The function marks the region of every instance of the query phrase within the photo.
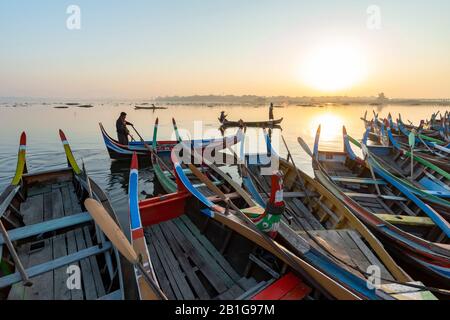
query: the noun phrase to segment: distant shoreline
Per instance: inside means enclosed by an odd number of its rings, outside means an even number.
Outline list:
[[[191,96],[173,96],[157,97],[146,99],[119,99],[101,98],[103,99],[49,98],[17,97],[0,97],[0,105],[11,104],[31,104],[35,103],[50,104],[58,103],[61,104],[71,103],[86,104],[98,104],[124,102],[135,103],[149,103],[173,105],[205,105],[210,107],[222,105],[259,106],[257,105],[265,106],[273,103],[278,106],[298,105],[304,107],[330,104],[339,105],[343,105],[364,104],[373,106],[388,105],[431,105],[446,106],[450,105],[450,98],[442,99],[422,99],[400,98],[381,99],[378,97],[358,97],[336,96],[308,97],[270,96],[242,95],[244,96],[224,95],[195,95]]]

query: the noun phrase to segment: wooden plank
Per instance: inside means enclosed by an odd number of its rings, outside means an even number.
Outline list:
[[[26,201],[21,203],[20,210],[24,220],[24,225],[29,225],[44,221],[43,220],[43,193],[32,197],[29,197]]]
[[[106,294],[105,289],[101,275],[100,270],[96,256],[92,256],[89,258],[92,270],[93,277],[95,282],[95,286],[97,290],[97,296],[100,297],[104,296]],[[94,245],[93,244],[90,232],[89,227],[85,226],[83,229],[87,247],[91,247]]]
[[[371,265],[370,261],[367,258],[361,251],[354,241],[353,240],[348,234],[348,230],[337,230],[343,240],[346,244],[347,251],[349,252],[351,258],[354,262],[363,272],[367,272],[367,268]],[[367,278],[359,272],[357,273],[362,276],[364,277],[362,278]]]
[[[427,217],[409,216],[404,215],[382,214],[376,214],[377,216],[385,221],[395,225],[420,226],[418,227],[431,227],[435,226],[435,224],[431,219]]]
[[[98,298],[96,290],[94,278],[92,272],[91,264],[89,259],[83,259],[79,261],[81,270],[82,278],[84,293],[86,300],[94,300]],[[76,229],[74,232],[75,236],[75,240],[77,245],[77,250],[80,251],[87,248],[84,237],[82,229]]]
[[[402,197],[387,195],[368,194],[364,193],[349,192],[345,192],[346,195],[350,197],[370,198],[376,198],[380,197],[386,200],[401,201],[405,201],[409,200],[403,197]]]
[[[54,270],[54,296],[56,300],[71,300],[71,295],[70,290],[67,286],[67,275],[66,271],[68,266],[57,269]],[[64,210],[62,196],[60,189],[52,190],[51,196],[52,204],[52,213],[53,219],[61,218],[64,214]],[[64,234],[58,235],[53,238],[53,258],[59,258],[67,255],[66,239]]]
[[[330,178],[334,181],[341,182],[345,182],[359,184],[375,184],[382,185],[387,183],[384,180],[378,179],[375,180],[370,178],[347,177],[343,176],[333,176]]]
[[[95,282],[93,274],[93,270],[89,258],[83,259],[79,262],[81,270],[83,283],[84,295],[87,300],[96,300],[98,297],[96,289]],[[82,210],[74,188],[71,183],[69,186],[69,191],[72,207],[72,213],[80,213]],[[79,251],[87,248],[86,241],[84,236],[83,229],[79,228],[74,231],[76,244],[77,244],[77,250]]]
[[[68,216],[72,215],[74,211],[73,211],[69,188],[68,186],[61,188],[61,192],[63,201],[64,215]],[[75,232],[73,230],[66,232],[66,239],[68,254],[73,254],[77,252],[77,247],[75,237]],[[83,300],[83,289],[72,289],[70,291],[72,300]],[[71,264],[75,266],[80,267],[79,261]]]
[[[364,243],[356,232],[352,231],[349,231],[348,234],[353,240],[356,244],[361,250],[367,258],[372,265],[375,265],[379,267],[383,276],[390,277],[392,280],[392,277],[385,267],[372,252]]]
[[[145,232],[146,239],[152,264],[153,264],[156,276],[161,287],[164,293],[165,293],[169,300],[175,300],[176,296],[171,286],[168,278],[166,274],[166,269],[163,265],[157,252],[155,248],[153,239],[149,232]]]
[[[86,223],[92,220],[91,214],[84,212],[83,213],[67,217],[63,217],[55,220],[38,223],[28,226],[21,227],[14,229],[8,231],[11,241],[23,240],[28,238],[53,231],[58,231],[58,230],[76,226],[82,224]],[[0,234],[0,245],[6,244],[5,243],[3,238]]]
[[[219,300],[233,300],[240,296],[244,293],[244,290],[237,284],[236,284],[216,298]]]
[[[312,227],[313,229],[317,229],[319,230],[324,229],[324,228],[314,215],[311,212],[299,199],[293,198],[292,203],[299,209],[302,214],[302,217],[306,219]]]
[[[167,276],[175,294],[177,300],[188,299],[194,299],[195,297],[189,287],[184,275],[179,267],[178,263],[172,252],[170,248],[167,244],[163,238],[161,240],[162,234],[156,230],[160,226],[156,225],[148,229],[151,233],[152,237],[152,241],[160,259],[162,264],[165,269]]]
[[[176,242],[175,237],[171,232],[173,232],[168,228],[160,228],[165,235],[167,241],[174,253],[175,257],[177,257],[179,263],[189,281],[190,284],[200,299],[203,300],[210,299],[210,296],[198,277],[194,271],[193,267],[192,267],[178,243]]]
[[[194,246],[202,247],[205,248],[207,253],[212,256],[224,271],[223,275],[224,279],[228,279],[224,276],[227,276],[232,279],[233,283],[239,280],[240,276],[223,256],[205,236],[201,234],[197,227],[192,223],[188,217],[183,215],[180,218],[173,221]]]
[[[169,228],[172,228],[173,234],[180,245],[183,249],[185,253],[196,265],[202,273],[208,280],[217,292],[220,294],[225,291],[229,288],[226,284],[221,278],[222,270],[214,260],[210,258],[206,259],[205,255],[201,254],[200,251],[204,253],[207,251],[201,246],[195,246],[185,237],[183,233],[176,231],[176,227],[171,220],[163,223],[164,225],[168,225]],[[213,263],[209,263],[210,260]]]
[[[23,300],[51,300],[54,298],[53,283],[53,272],[51,271],[46,273],[33,278],[32,277],[33,286],[24,288]],[[33,224],[42,222],[44,218],[51,215],[51,208],[48,203],[52,199],[46,194],[46,200],[44,204],[44,194],[40,194],[28,199],[23,205],[21,210],[27,217],[27,224]],[[50,261],[53,257],[52,248],[52,239],[47,239],[42,241],[37,241],[31,244],[30,247],[28,263],[23,267],[27,268]]]
[[[279,278],[280,276],[280,274],[274,270],[263,261],[257,257],[253,254],[249,254],[249,259],[274,278]]]

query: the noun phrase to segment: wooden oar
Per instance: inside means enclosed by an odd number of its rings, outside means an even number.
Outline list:
[[[33,283],[29,278],[26,272],[16,251],[2,222],[0,221],[0,231],[2,235],[8,249],[12,257],[15,264],[15,266],[18,270],[21,276],[23,283],[24,286],[29,287],[33,285]]]
[[[122,231],[105,209],[98,201],[91,198],[87,198],[84,203],[87,210],[91,215],[96,223],[122,255],[132,264],[137,267],[151,288],[158,297],[163,300],[167,300],[167,298],[155,282],[145,270],[140,257],[135,251]]]
[[[317,285],[316,281],[310,277],[297,261],[291,256],[292,254],[290,251],[282,247],[276,242],[266,234],[257,228],[251,219],[239,208],[234,204],[232,200],[227,197],[217,186],[212,183],[212,181],[193,165],[189,164],[188,166],[193,174],[208,187],[211,191],[215,192],[218,197],[222,199],[226,202],[227,206],[231,207],[246,224],[249,228],[261,236],[263,241],[282,257],[283,257],[288,264],[295,270],[304,277],[308,279]],[[194,157],[198,157],[198,156],[194,149]]]

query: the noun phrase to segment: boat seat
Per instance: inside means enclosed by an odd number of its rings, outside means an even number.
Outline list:
[[[15,241],[24,239],[46,233],[76,226],[91,221],[92,219],[91,215],[87,211],[82,213],[76,214],[35,224],[30,225],[14,229],[8,232],[11,241]],[[3,245],[5,242],[2,235],[0,235],[0,245]]]
[[[252,218],[256,218],[259,216],[263,215],[265,212],[265,208],[263,208],[259,206],[253,206],[255,207],[246,208],[241,210],[244,214]]]
[[[375,215],[385,221],[395,225],[417,226],[420,227],[431,227],[435,226],[435,224],[431,219],[427,217],[409,216],[398,215],[386,214],[377,214]]]
[[[369,178],[346,177],[340,176],[333,176],[330,178],[334,181],[341,182],[353,183],[368,184],[375,184],[382,185],[386,184],[386,182],[380,179],[376,179],[376,180]]]
[[[344,194],[350,197],[370,198],[374,198],[375,199],[381,197],[381,198],[386,200],[403,201],[407,201],[408,199],[401,197],[390,195],[384,195],[370,194],[351,192],[345,192]]]

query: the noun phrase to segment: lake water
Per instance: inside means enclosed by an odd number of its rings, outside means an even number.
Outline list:
[[[126,223],[127,213],[128,163],[111,161],[104,145],[98,124],[102,122],[108,132],[115,138],[115,121],[122,110],[128,113],[127,120],[133,123],[146,139],[151,139],[155,120],[159,118],[158,139],[174,139],[171,119],[175,116],[179,128],[187,131],[195,138],[220,137],[218,118],[221,110],[226,110],[229,120],[244,119],[248,121],[268,120],[268,107],[230,106],[207,107],[203,106],[168,106],[168,110],[134,110],[135,102],[101,102],[94,104],[94,108],[86,109],[71,107],[67,109],[55,109],[56,104],[31,103],[8,108],[5,103],[0,105],[0,187],[2,191],[14,174],[20,133],[24,130],[27,134],[27,164],[30,172],[66,167],[66,159],[57,129],[63,129],[79,163],[83,160],[88,172],[107,192],[122,222]],[[404,121],[409,120],[415,123],[427,118],[438,110],[445,112],[446,107],[420,106],[392,106],[376,107],[361,105],[344,106],[326,105],[322,108],[290,106],[274,109],[275,118],[284,117],[282,125],[284,136],[298,167],[312,175],[311,163],[309,158],[297,143],[297,137],[302,136],[308,144],[312,147],[317,125],[322,124],[321,149],[342,149],[342,126],[345,125],[349,134],[358,139],[362,137],[364,126],[360,119],[368,109],[368,117],[372,117],[372,109],[377,107],[380,117],[385,117],[390,111],[395,118],[401,113]],[[151,168],[140,168],[140,188],[142,198],[153,194],[153,174]],[[250,143],[250,152],[263,148],[261,130],[249,130],[248,135],[259,136],[259,143]],[[274,136],[275,147],[282,156],[286,154],[285,149],[277,143],[280,132],[275,129]],[[237,129],[229,129],[224,135],[233,134]]]

